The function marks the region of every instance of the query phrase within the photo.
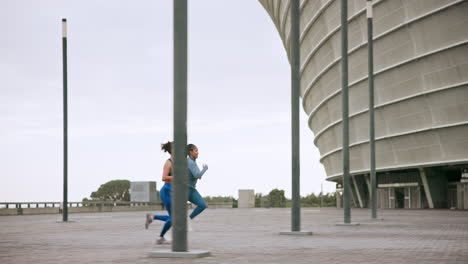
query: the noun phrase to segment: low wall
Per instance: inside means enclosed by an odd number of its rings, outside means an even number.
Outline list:
[[[39,214],[54,214],[59,213],[59,208],[55,207],[51,208],[50,207],[48,208],[22,208],[17,210],[23,212],[18,212],[18,214],[28,215]]]
[[[161,205],[157,205],[145,203],[109,203],[105,202],[101,203],[85,203],[87,204],[72,202],[74,203],[69,203],[68,212],[71,213],[86,213],[109,212],[117,212],[140,211],[156,211],[165,209]],[[63,212],[60,207],[60,203],[35,203],[0,203],[6,208],[0,208],[0,215],[26,215],[49,214],[58,214]]]
[[[1,210],[0,208],[0,215],[18,215],[17,209],[16,208],[10,209],[6,208],[2,208]]]
[[[74,202],[69,204],[68,211],[70,213],[86,213],[109,212],[120,212],[143,211],[159,211],[164,209],[163,205],[158,205],[143,203],[87,203],[85,204]],[[26,215],[49,214],[57,214],[62,213],[60,206],[60,203],[35,203],[8,203],[8,208],[0,208],[0,216],[11,215]],[[207,207],[212,209],[221,208],[233,208],[233,202],[207,202]],[[196,207],[190,203],[186,206],[190,210]],[[43,205],[45,207],[39,207],[39,205]]]
[[[207,207],[212,209],[221,208],[233,208],[233,202],[208,202],[207,205]]]

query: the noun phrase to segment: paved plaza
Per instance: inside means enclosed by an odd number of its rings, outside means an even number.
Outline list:
[[[432,210],[379,210],[379,217],[384,221],[371,221],[369,209],[352,209],[352,221],[361,222],[361,226],[335,226],[343,220],[343,211],[332,208],[302,208],[302,231],[314,231],[314,236],[280,236],[277,232],[290,230],[290,208],[272,209],[254,208],[256,209],[208,209],[195,220],[192,225],[194,231],[189,233],[189,249],[209,250],[212,255],[206,258],[196,259],[160,259],[147,257],[149,252],[160,249],[170,249],[170,245],[154,245],[155,239],[161,228],[163,222],[153,222],[148,231],[144,229],[145,212],[100,213],[88,214],[71,214],[69,223],[61,223],[61,215],[0,216],[0,263],[199,263],[382,263],[468,263],[468,211]]]

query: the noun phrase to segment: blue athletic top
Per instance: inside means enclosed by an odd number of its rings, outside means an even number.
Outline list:
[[[208,168],[207,166],[205,167],[200,171],[196,163],[195,159],[191,158],[193,157],[188,157],[188,166],[189,172],[188,174],[189,178],[188,185],[189,187],[196,188],[196,184],[199,178],[200,180],[201,178]]]

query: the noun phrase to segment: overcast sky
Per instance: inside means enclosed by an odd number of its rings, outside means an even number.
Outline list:
[[[168,155],[160,151],[160,144],[172,139],[173,71],[172,0],[129,1],[123,0],[69,1],[1,0],[0,8],[0,201],[60,201],[62,197],[63,176],[62,69],[61,18],[68,18],[69,158],[69,201],[80,201],[108,180],[127,179],[131,181],[156,181],[158,190],[161,186],[162,166]],[[285,51],[274,24],[259,2],[255,0],[222,1],[218,0],[189,1],[188,142],[198,145],[200,153],[198,164],[207,163],[210,168],[197,186],[202,195],[238,196],[238,189],[251,189],[265,194],[274,188],[285,189],[287,198],[291,196],[290,70]],[[322,182],[325,193],[334,191],[334,184],[325,181],[325,171],[319,160],[319,153],[313,142],[313,134],[307,126],[307,116],[301,108],[301,195],[320,192]]]

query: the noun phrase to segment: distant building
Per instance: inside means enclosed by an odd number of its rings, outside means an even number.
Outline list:
[[[468,209],[468,183],[462,179],[462,171],[468,167],[468,1],[452,0],[431,1],[425,0],[399,1],[389,0],[373,0],[374,38],[375,113],[376,157],[378,192],[378,207],[383,208],[451,208]],[[342,144],[341,63],[340,0],[302,0],[300,6],[300,37],[301,93],[304,111],[309,115],[309,126],[315,136],[314,142],[321,154],[320,160],[327,172],[327,180],[337,182],[337,195],[342,185]],[[349,90],[351,201],[357,207],[369,207],[369,135],[366,0],[348,1]],[[289,57],[290,53],[290,0],[260,0],[276,26]]]
[[[253,189],[242,189],[240,190],[239,191],[238,208],[254,208],[255,206],[255,194]]]
[[[137,182],[131,182],[130,191],[130,201],[133,202],[141,202],[158,203],[159,201],[158,194],[157,196],[156,182],[152,181],[141,181]]]

